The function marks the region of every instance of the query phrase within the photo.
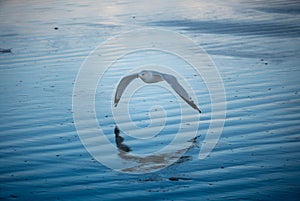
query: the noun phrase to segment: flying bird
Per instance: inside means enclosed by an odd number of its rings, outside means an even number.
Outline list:
[[[134,79],[139,78],[144,81],[144,82],[149,84],[164,81],[166,81],[175,91],[185,102],[200,113],[201,113],[201,111],[193,101],[184,88],[180,85],[175,76],[168,74],[158,72],[156,71],[144,70],[139,73],[137,73],[126,76],[122,78],[117,87],[116,94],[115,92],[114,106],[117,107],[122,95],[126,88]]]

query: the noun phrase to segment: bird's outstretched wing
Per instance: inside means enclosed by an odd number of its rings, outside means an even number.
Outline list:
[[[176,78],[172,75],[166,74],[162,74],[163,78],[176,92],[181,98],[193,108],[197,110],[200,114],[201,112],[201,111],[193,101],[186,91],[179,83]]]
[[[131,74],[133,75],[129,75],[122,78],[117,87],[116,94],[115,92],[114,106],[116,107],[118,104],[123,93],[126,88],[130,83],[130,82],[136,78],[138,78],[138,74]]]

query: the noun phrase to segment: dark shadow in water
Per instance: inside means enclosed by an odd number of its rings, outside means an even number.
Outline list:
[[[173,164],[178,164],[183,163],[187,161],[192,160],[192,156],[182,156],[184,153],[193,147],[197,146],[197,139],[199,136],[194,138],[190,140],[191,144],[190,146],[183,149],[180,149],[172,153],[165,153],[157,155],[149,155],[142,157],[133,154],[127,153],[133,150],[127,145],[123,143],[124,139],[121,135],[120,137],[120,132],[119,128],[115,125],[114,131],[115,137],[115,141],[116,145],[119,150],[119,157],[124,160],[133,162],[133,166],[122,169],[122,171],[129,172],[147,172],[153,170],[157,170]]]
[[[12,53],[11,49],[6,49],[0,48],[0,53]]]
[[[231,34],[241,36],[250,36],[254,35],[267,36],[272,36],[279,37],[277,36],[292,37],[299,37],[300,26],[298,24],[290,23],[286,23],[284,24],[279,22],[269,21],[245,21],[241,22],[237,21],[225,21],[217,20],[213,21],[181,20],[168,20],[166,21],[159,21],[151,22],[150,25],[173,27],[180,27],[184,30],[191,31],[196,31],[201,33],[224,34]]]
[[[118,149],[126,152],[130,152],[131,150],[131,148],[127,145],[122,142],[124,142],[124,138],[121,136],[120,135],[120,131],[118,127],[116,125],[114,130],[115,136],[115,141],[116,145],[118,148]]]

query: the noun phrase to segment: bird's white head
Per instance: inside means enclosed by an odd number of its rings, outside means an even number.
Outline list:
[[[142,71],[138,74],[138,77],[142,79],[142,80],[146,82],[152,79],[152,73],[150,71],[144,70]]]

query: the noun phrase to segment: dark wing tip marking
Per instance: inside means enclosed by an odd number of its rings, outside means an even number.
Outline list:
[[[180,84],[175,76],[167,74],[163,74],[163,77],[164,79],[175,91],[183,100],[193,108],[199,112],[200,114],[201,112],[201,111],[197,106],[192,100],[191,98],[186,91]]]

